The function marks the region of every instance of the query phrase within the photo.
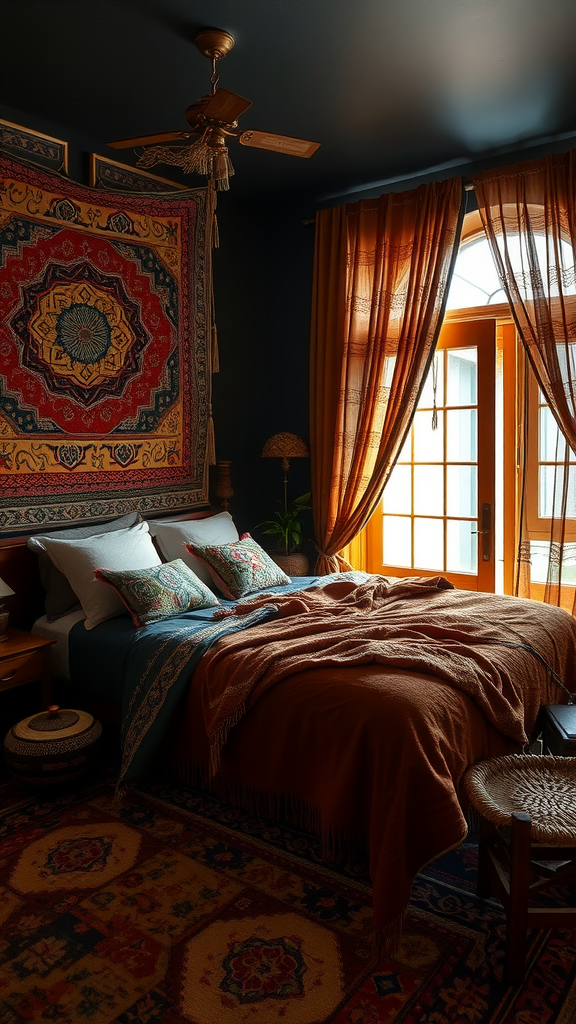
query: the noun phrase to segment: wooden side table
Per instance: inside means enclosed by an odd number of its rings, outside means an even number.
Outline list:
[[[541,712],[542,737],[546,751],[556,756],[576,756],[576,705],[546,705]]]
[[[7,629],[7,640],[0,642],[0,691],[14,688],[33,681],[40,681],[42,689],[42,701],[45,708],[52,704],[52,682],[48,659],[48,647],[54,643],[55,639],[36,636],[21,630]]]

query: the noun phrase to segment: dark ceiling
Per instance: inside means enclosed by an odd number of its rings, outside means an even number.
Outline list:
[[[534,147],[570,148],[576,137],[576,2],[568,0],[213,0],[3,0],[0,17],[3,42],[0,72],[1,103],[21,113],[22,123],[40,119],[92,140],[100,153],[130,164],[137,159],[130,149],[121,155],[105,147],[106,140],[185,127],[184,108],[209,91],[210,63],[193,47],[193,35],[200,27],[215,26],[231,31],[237,42],[232,52],[219,63],[220,85],[252,100],[253,106],[241,117],[241,127],[293,135],[322,143],[310,161],[247,148],[231,142],[230,153],[237,172],[231,186],[239,196],[302,198],[317,204],[367,186],[402,181],[402,187],[418,183],[418,176],[439,167],[435,176],[464,173],[482,160],[503,163],[535,153]],[[170,177],[169,168],[158,166],[156,173]]]

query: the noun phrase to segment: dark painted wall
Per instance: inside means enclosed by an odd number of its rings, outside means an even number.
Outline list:
[[[221,371],[215,376],[213,405],[218,457],[232,460],[232,475],[235,493],[232,504],[240,526],[249,530],[277,507],[284,493],[279,461],[260,458],[263,445],[269,436],[283,430],[298,434],[308,442],[308,380],[310,305],[314,232],[313,226],[303,224],[301,210],[248,206],[235,202],[232,191],[220,195],[217,208],[221,247],[215,252],[214,274]],[[310,489],[309,460],[292,461],[289,477],[289,497],[295,497]]]

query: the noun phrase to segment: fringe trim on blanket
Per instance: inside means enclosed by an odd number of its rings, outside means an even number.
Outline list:
[[[170,776],[183,784],[205,791],[223,802],[239,808],[255,816],[280,821],[306,830],[320,839],[322,856],[327,860],[343,863],[349,862],[354,853],[366,856],[367,844],[365,835],[355,831],[337,828],[324,822],[318,808],[301,798],[289,793],[270,792],[242,785],[235,781],[220,774],[213,776],[207,766],[199,766],[178,758],[172,758],[169,766]]]
[[[212,769],[212,752],[209,766],[195,764],[183,758],[172,757],[165,765],[170,778],[192,788],[203,791],[230,805],[241,809],[254,816],[279,821],[304,829],[320,839],[322,857],[326,860],[348,865],[355,853],[367,857],[367,840],[365,834],[353,830],[339,829],[323,821],[319,809],[305,800],[292,794],[265,791],[243,785],[220,774],[214,775]],[[404,910],[388,923],[374,926],[373,939],[373,961],[396,952],[402,936],[405,914]]]
[[[132,784],[128,783],[122,783],[118,782],[115,788],[114,795],[114,801],[115,805],[119,805],[125,801],[133,797],[134,793]]]
[[[210,747],[209,764],[210,777],[214,778],[219,771],[220,765],[220,753],[226,742],[230,731],[242,718],[245,713],[245,706],[243,702],[233,714],[229,716],[226,720],[220,727],[212,738]]]
[[[379,960],[383,957],[392,957],[398,950],[402,937],[406,913],[403,911],[395,918],[383,926],[375,926],[373,942],[373,954],[375,959]]]
[[[475,807],[471,804],[465,809],[465,816],[468,828],[468,832],[478,832],[480,828],[480,816]]]

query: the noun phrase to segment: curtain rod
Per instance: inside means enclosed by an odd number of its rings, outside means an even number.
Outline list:
[[[391,177],[349,189],[344,192],[325,195],[317,200],[319,206],[335,201],[336,203],[355,202],[366,192],[373,192],[397,184],[401,184],[416,180],[451,172],[453,176],[474,164],[474,170],[488,170],[500,165],[503,157],[512,157],[516,163],[526,159],[536,159],[548,152],[564,151],[564,144],[573,141],[576,137],[576,129],[496,148],[475,158],[469,157],[453,159],[412,173]],[[464,187],[470,191],[472,187],[470,178],[464,178]],[[549,148],[561,146],[561,151]],[[527,152],[528,156],[522,155]]]
[[[464,179],[463,189],[468,192],[474,190],[474,185],[472,179]],[[301,221],[302,225],[307,226],[313,225],[316,221],[315,217],[313,218],[308,218]]]

